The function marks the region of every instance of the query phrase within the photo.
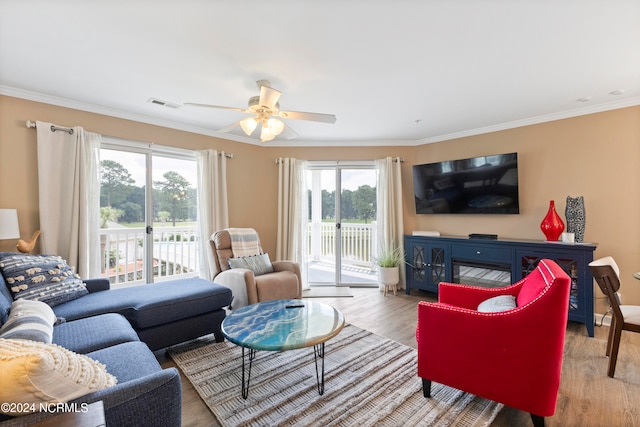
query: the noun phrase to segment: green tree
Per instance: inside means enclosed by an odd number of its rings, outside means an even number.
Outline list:
[[[108,222],[113,221],[117,221],[124,213],[122,210],[114,208],[110,206],[100,207],[101,228],[108,228]]]
[[[141,206],[135,203],[127,201],[119,206],[119,209],[123,211],[123,214],[121,218],[124,222],[128,222],[130,223],[135,222],[139,222],[143,220],[143,214]]]
[[[121,164],[112,160],[102,160],[101,165],[101,206],[112,206],[112,202],[117,205],[127,198],[131,184],[135,182],[128,170]]]
[[[146,203],[146,198],[145,200],[146,195],[145,186],[132,186],[128,195],[126,199],[127,202],[131,202],[139,206],[143,210]]]
[[[322,219],[335,219],[335,191],[329,192],[323,188],[321,195],[322,211]]]
[[[171,213],[166,211],[162,211],[158,212],[158,219],[163,223],[168,221],[171,216]]]
[[[342,190],[340,206],[341,213],[341,217],[343,220],[348,219],[356,219],[358,214],[354,211],[353,200],[353,196],[354,192],[348,189]]]
[[[368,185],[361,185],[352,195],[352,203],[356,217],[364,220],[367,222],[375,217],[376,207],[376,189]]]
[[[177,217],[181,216],[184,221],[189,209],[188,200],[193,198],[188,197],[190,184],[185,178],[178,173],[173,171],[169,171],[163,174],[164,181],[154,181],[154,187],[160,190],[161,196],[160,209],[171,212],[174,227]],[[192,199],[189,203],[196,203]]]

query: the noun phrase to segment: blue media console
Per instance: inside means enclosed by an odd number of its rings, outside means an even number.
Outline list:
[[[407,295],[414,289],[437,293],[439,282],[463,283],[486,287],[505,286],[523,278],[536,267],[540,259],[546,258],[554,260],[572,278],[569,309],[569,320],[585,324],[590,337],[594,337],[594,289],[592,276],[587,265],[593,260],[596,244],[592,243],[570,244],[566,243],[529,240],[494,239],[476,239],[464,237],[426,236],[418,236],[406,235],[405,239]]]

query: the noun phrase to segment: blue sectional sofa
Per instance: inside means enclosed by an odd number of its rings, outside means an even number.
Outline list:
[[[199,278],[190,278],[120,289],[110,289],[108,280],[103,279],[85,280],[89,294],[53,307],[54,314],[66,321],[53,327],[53,343],[79,354],[84,354],[104,364],[108,372],[117,378],[117,385],[75,399],[70,403],[90,403],[103,400],[107,425],[120,426],[179,426],[181,422],[181,380],[176,368],[162,369],[152,351],[204,335],[213,333],[218,341],[222,341],[221,324],[232,298],[231,291],[227,288]],[[0,426],[24,426],[55,415],[41,412],[13,418],[0,414]],[[7,321],[13,298],[4,278],[0,273],[0,327]]]
[[[232,293],[229,288],[199,278],[193,277],[152,284],[116,289],[111,289],[107,279],[95,279],[85,280],[89,294],[77,299],[54,306],[53,310],[57,316],[64,318],[68,321],[108,313],[120,313],[127,319],[142,341],[153,351],[208,334],[214,333],[218,342],[222,342],[221,324],[226,315],[225,308],[231,304]]]

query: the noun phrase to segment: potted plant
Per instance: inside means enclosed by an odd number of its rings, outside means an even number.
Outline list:
[[[375,260],[378,266],[378,282],[381,290],[383,290],[385,296],[389,287],[393,289],[395,295],[400,278],[399,268],[404,262],[403,252],[400,248],[394,247],[389,247],[382,250],[379,257]]]

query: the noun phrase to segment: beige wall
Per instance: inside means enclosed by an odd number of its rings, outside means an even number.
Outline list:
[[[25,127],[26,119],[47,121],[66,126],[80,125],[88,130],[115,137],[194,149],[211,148],[234,153],[234,158],[228,162],[230,226],[250,226],[258,229],[267,252],[275,253],[277,157],[292,157],[311,160],[368,160],[391,156],[404,157],[403,170],[405,232],[410,233],[414,230],[437,230],[446,235],[466,235],[473,232],[498,234],[507,238],[544,239],[538,225],[548,210],[549,199],[555,200],[557,209],[563,218],[566,196],[584,195],[586,205],[586,241],[598,242],[597,256],[614,255],[622,270],[624,303],[640,304],[640,285],[631,278],[630,273],[640,270],[640,167],[640,107],[633,107],[415,147],[302,147],[288,148],[251,145],[4,96],[0,96],[0,208],[18,208],[21,235],[27,238],[38,226],[38,195],[36,157],[36,131]],[[514,151],[518,151],[520,182],[520,215],[416,215],[413,201],[412,164]],[[0,240],[0,250],[12,250],[16,242]],[[599,299],[595,311],[604,312],[603,302]]]
[[[595,257],[614,256],[622,271],[622,290],[624,302],[628,304],[640,304],[640,282],[631,277],[631,272],[640,271],[640,138],[640,107],[632,107],[454,140],[418,147],[415,164],[503,152],[519,152],[520,215],[406,215],[405,231],[420,230],[436,230],[449,235],[466,235],[473,232],[484,233],[496,233],[507,238],[544,239],[538,225],[548,210],[549,200],[555,200],[557,210],[563,219],[567,196],[585,196],[586,222],[585,241],[598,243]],[[607,308],[598,289],[596,296],[596,312],[603,313]],[[405,188],[405,195],[409,198],[409,183]]]

